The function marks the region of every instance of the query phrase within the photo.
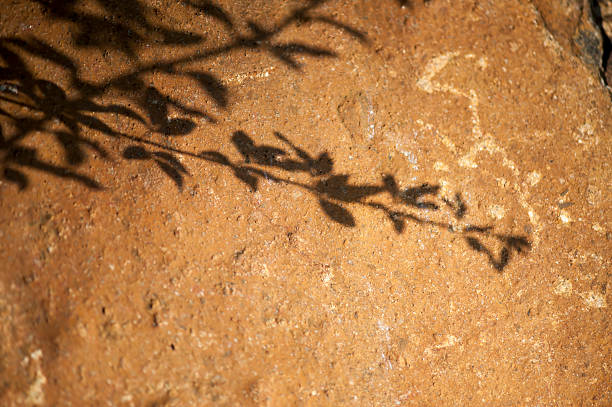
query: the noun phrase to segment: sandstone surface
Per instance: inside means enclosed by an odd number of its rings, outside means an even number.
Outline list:
[[[398,1],[174,0],[43,1],[13,0],[0,4],[0,404],[7,406],[203,406],[432,406],[612,406],[611,146],[612,108],[610,88],[605,86],[607,37],[601,30],[605,0],[596,14],[581,1],[463,0]]]

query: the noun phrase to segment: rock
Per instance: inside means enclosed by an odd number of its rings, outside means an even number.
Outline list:
[[[532,0],[544,20],[544,24],[559,43],[566,49],[582,59],[585,64],[598,74],[605,75],[604,66],[608,62],[603,60],[604,55],[608,57],[610,44],[604,27],[601,23],[601,9],[605,10],[607,6],[607,0],[598,1],[594,0],[573,0],[554,2],[542,0]]]
[[[449,0],[230,1],[160,0],[43,2],[15,0],[0,15],[0,405],[402,405],[611,405],[610,281],[612,113],[610,90],[600,82],[606,46],[607,2],[498,0],[457,2]]]

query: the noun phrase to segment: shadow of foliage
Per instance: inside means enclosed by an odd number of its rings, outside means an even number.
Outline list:
[[[468,211],[467,206],[458,191],[451,199],[440,195],[440,186],[425,183],[400,189],[393,175],[387,174],[382,177],[380,184],[351,184],[349,174],[334,174],[334,161],[326,151],[315,157],[294,144],[286,137],[279,133],[275,133],[276,138],[286,146],[257,145],[254,140],[242,131],[237,131],[231,136],[232,143],[243,159],[237,162],[216,151],[203,151],[198,156],[210,162],[228,167],[238,179],[246,184],[252,191],[256,191],[260,182],[265,180],[301,188],[312,195],[317,199],[322,210],[331,220],[347,227],[355,227],[357,222],[348,205],[359,205],[383,212],[391,222],[396,233],[402,234],[405,230],[407,222],[438,227],[463,236],[469,248],[486,255],[490,264],[500,272],[509,264],[512,254],[527,252],[532,245],[525,236],[494,233],[494,226],[480,226],[462,222]],[[419,216],[419,212],[436,212],[445,209],[459,222],[451,223],[430,220],[426,217]],[[308,175],[310,182],[302,183],[277,175],[269,170],[280,170],[286,172],[301,172]],[[483,243],[483,238],[492,238],[502,247],[497,254]],[[386,204],[370,199],[381,194],[387,194],[394,204]],[[418,212],[407,212],[406,208],[412,209]]]
[[[124,150],[123,157],[129,160],[147,160],[155,162],[160,169],[172,179],[180,190],[182,190],[184,180],[184,175],[189,175],[188,171],[176,156],[166,151],[160,151],[150,152],[141,146],[130,146]]]
[[[82,48],[113,49],[120,51],[133,58],[137,58],[139,48],[146,42],[153,42],[161,46],[183,46],[203,42],[203,37],[197,34],[173,29],[151,20],[153,16],[160,15],[162,11],[154,7],[149,7],[143,2],[135,0],[96,0],[85,2],[77,0],[34,0],[41,5],[56,19],[69,24],[73,27],[72,38],[75,45]],[[97,8],[98,14],[91,10]],[[84,6],[89,11],[84,11]]]
[[[307,1],[268,30],[252,20],[236,25],[233,16],[212,1],[198,0],[182,0],[176,4],[194,12],[197,18],[209,18],[220,23],[228,31],[229,39],[220,46],[206,46],[203,35],[167,26],[163,11],[140,0],[31,0],[43,8],[51,18],[66,23],[70,28],[73,48],[98,51],[102,56],[114,51],[124,54],[131,61],[122,73],[98,82],[85,80],[80,75],[81,67],[65,52],[34,36],[0,38],[0,129],[1,177],[24,190],[30,183],[24,167],[76,181],[98,190],[102,186],[91,177],[78,172],[77,167],[84,164],[91,151],[104,158],[109,158],[107,151],[97,142],[87,137],[87,131],[93,131],[109,137],[145,141],[143,138],[121,132],[125,123],[136,122],[147,127],[150,132],[170,137],[187,136],[197,128],[195,117],[214,124],[218,119],[199,108],[186,105],[174,97],[148,82],[147,75],[152,74],[167,78],[189,78],[222,110],[229,106],[228,90],[221,80],[204,68],[193,68],[198,64],[238,49],[255,52],[262,51],[293,69],[301,69],[296,56],[335,57],[335,51],[300,42],[284,42],[276,40],[282,32],[293,25],[306,30],[308,22],[326,24],[362,42],[367,42],[366,34],[331,17],[311,13],[327,2],[322,0]],[[26,147],[24,143],[32,134],[50,135],[64,150],[64,163],[44,162],[36,148]],[[27,62],[33,57],[62,71],[69,80],[68,89],[49,81]],[[158,156],[154,161],[180,187],[185,173],[171,161]],[[142,62],[139,57],[142,50],[151,46],[168,51],[168,58]],[[115,91],[121,91],[128,96],[128,101],[118,104],[101,103],[101,99]],[[174,58],[176,47],[191,47],[189,53]],[[114,124],[102,117],[102,113],[115,113]],[[247,26],[247,32],[241,32],[236,26]]]
[[[288,42],[278,39],[286,29],[293,26],[303,30],[313,23],[326,25],[366,45],[369,39],[365,33],[330,16],[315,12],[326,0],[307,0],[271,27],[249,20],[240,22],[215,2],[206,0],[179,0],[177,4],[192,11],[196,17],[216,22],[226,31],[228,40],[217,46],[206,46],[203,35],[166,26],[162,11],[140,0],[31,0],[44,8],[51,17],[70,26],[73,49],[95,51],[103,56],[110,51],[122,54],[131,62],[121,73],[98,81],[86,80],[80,74],[82,67],[64,51],[35,36],[0,38],[0,177],[23,191],[30,185],[28,171],[33,170],[76,182],[96,190],[104,188],[100,183],[80,170],[92,154],[110,161],[111,155],[91,134],[106,136],[106,140],[134,143],[123,149],[122,159],[158,167],[181,191],[189,172],[178,157],[192,157],[225,167],[252,191],[257,191],[264,180],[300,188],[314,197],[325,216],[344,227],[356,227],[357,220],[349,208],[358,205],[384,213],[398,235],[405,232],[407,223],[436,226],[461,235],[470,249],[485,255],[492,266],[501,272],[514,254],[529,250],[530,244],[526,237],[495,233],[493,226],[469,225],[463,219],[469,210],[458,192],[452,198],[440,196],[440,186],[426,183],[401,189],[393,175],[385,174],[378,184],[354,184],[350,174],[335,173],[333,160],[329,153],[310,154],[280,133],[274,133],[279,145],[260,145],[242,130],[234,132],[230,140],[242,160],[233,161],[218,151],[189,152],[172,147],[171,138],[189,136],[197,128],[196,117],[214,125],[218,120],[211,114],[198,107],[187,105],[149,81],[148,75],[154,74],[163,79],[189,79],[222,111],[231,105],[228,90],[222,80],[205,68],[205,62],[234,51],[262,52],[291,69],[300,70],[303,63],[299,57],[329,58],[338,56],[334,50],[296,40]],[[62,163],[48,161],[30,142],[34,135],[47,137],[60,147],[63,154]],[[186,51],[181,53],[167,52],[165,59],[139,60],[142,50],[150,46],[170,51],[182,46]],[[62,72],[68,84],[63,87],[49,80],[31,58]],[[144,126],[148,132],[168,137],[168,143],[157,143],[146,135],[140,136],[122,131],[134,124]],[[419,214],[423,212],[447,211],[456,219],[455,223],[437,222]],[[120,104],[103,102],[114,92],[121,92],[128,99]],[[303,173],[310,181],[301,183],[286,177],[286,173]],[[495,240],[501,248],[498,253],[483,243],[485,238]],[[379,196],[387,196],[388,204],[377,200]],[[409,6],[412,2],[398,1],[400,6]]]

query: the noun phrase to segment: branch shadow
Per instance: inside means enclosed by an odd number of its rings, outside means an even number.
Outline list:
[[[407,223],[436,226],[462,236],[469,249],[483,254],[495,269],[502,271],[514,255],[528,251],[531,246],[526,237],[496,233],[492,225],[480,226],[467,224],[463,221],[468,209],[459,192],[452,198],[440,196],[440,186],[425,183],[401,189],[392,174],[385,174],[377,184],[356,184],[351,181],[351,174],[334,172],[334,161],[328,151],[312,155],[280,133],[275,133],[277,145],[260,145],[243,131],[235,131],[229,139],[242,159],[234,161],[218,151],[191,152],[119,130],[128,124],[144,126],[148,131],[169,139],[190,136],[197,129],[196,118],[211,124],[218,123],[213,114],[198,107],[190,106],[148,82],[147,75],[153,74],[168,78],[191,80],[221,112],[230,106],[230,92],[221,79],[205,69],[192,67],[233,51],[261,52],[291,69],[298,71],[304,66],[301,57],[318,58],[337,58],[338,54],[332,49],[297,40],[286,42],[278,39],[286,29],[293,26],[303,29],[315,24],[323,24],[363,44],[369,43],[366,33],[332,17],[314,11],[327,0],[310,0],[295,9],[270,29],[250,20],[239,22],[218,4],[207,0],[182,0],[177,3],[193,11],[195,15],[217,23],[227,32],[229,40],[219,46],[207,46],[203,35],[170,27],[161,21],[161,11],[138,0],[92,0],[85,9],[81,0],[31,0],[44,8],[52,18],[70,25],[74,50],[95,50],[104,55],[110,51],[120,53],[131,61],[124,72],[97,82],[85,80],[81,75],[82,68],[68,53],[35,36],[0,38],[0,178],[25,191],[31,183],[27,171],[32,170],[79,183],[96,191],[105,187],[80,169],[92,155],[112,161],[111,153],[90,134],[102,135],[108,141],[134,143],[123,149],[122,159],[156,167],[172,181],[180,193],[190,172],[179,160],[180,156],[192,157],[225,167],[252,191],[257,191],[263,179],[302,189],[312,196],[328,219],[345,227],[357,227],[357,220],[349,208],[359,206],[384,213],[398,235],[405,232]],[[46,161],[42,151],[28,143],[35,134],[49,137],[62,151],[62,163]],[[187,52],[177,56],[170,51],[167,59],[141,61],[139,55],[144,46],[152,45],[164,49],[186,48]],[[31,63],[32,57],[61,71],[69,81],[65,88],[45,78],[37,69],[40,65]],[[433,222],[422,212],[450,212],[459,223]],[[107,103],[102,100],[117,91],[126,94],[127,102]],[[286,177],[287,173],[303,173],[309,181],[301,183]],[[494,240],[503,247],[497,252],[484,243],[485,238]],[[380,196],[387,196],[391,205],[375,200]],[[400,6],[410,6],[411,2],[399,1]],[[107,118],[107,114],[114,116],[114,124]],[[237,27],[248,27],[245,33]]]
[[[229,40],[221,46],[206,46],[204,35],[171,27],[164,23],[163,11],[140,0],[33,0],[53,19],[71,26],[72,47],[76,50],[94,50],[104,56],[111,52],[123,54],[131,61],[124,72],[98,82],[87,81],[80,76],[81,67],[65,52],[35,36],[0,38],[0,132],[3,136],[0,140],[0,177],[24,190],[31,183],[25,169],[32,169],[75,181],[94,189],[104,188],[95,179],[78,171],[92,153],[110,160],[109,153],[97,142],[87,136],[87,130],[115,139],[140,139],[117,129],[119,123],[139,123],[153,133],[168,137],[181,137],[191,135],[197,127],[194,117],[214,125],[218,121],[212,114],[197,107],[188,106],[167,92],[147,82],[147,75],[154,74],[170,79],[188,78],[222,111],[229,107],[229,91],[220,79],[205,69],[193,68],[194,63],[202,63],[238,49],[254,52],[264,52],[289,68],[299,70],[302,66],[297,57],[337,57],[335,51],[298,41],[284,43],[276,38],[290,26],[305,28],[307,24],[325,24],[361,42],[367,43],[367,36],[361,31],[331,17],[311,13],[328,1],[312,0],[295,9],[270,30],[253,21],[237,24],[233,16],[211,0],[180,0],[179,5],[194,12],[196,17],[219,23],[229,33]],[[63,149],[64,163],[44,162],[36,148],[26,147],[24,141],[35,133],[48,135]],[[176,157],[154,156],[153,161],[180,189],[187,171],[178,166]],[[32,57],[62,71],[69,79],[69,85],[65,88],[41,76],[28,63]],[[169,59],[140,61],[140,51],[152,45],[168,51]],[[99,101],[114,91],[122,91],[129,99],[124,103],[107,104]],[[191,46],[189,54],[175,57],[173,50]],[[104,113],[114,113],[116,126],[100,116]],[[246,34],[236,27],[247,25]]]
[[[203,151],[197,156],[210,162],[227,167],[237,179],[246,184],[252,192],[257,191],[262,180],[270,181],[300,188],[310,194],[317,200],[323,212],[333,221],[345,227],[356,227],[357,221],[348,206],[357,205],[383,212],[390,221],[397,234],[404,234],[408,222],[424,225],[434,226],[462,236],[470,249],[485,255],[492,266],[500,272],[507,266],[514,255],[528,252],[532,246],[526,236],[495,233],[492,225],[483,226],[470,224],[462,221],[468,212],[468,208],[459,191],[450,199],[440,195],[440,186],[426,183],[416,186],[411,186],[400,189],[394,175],[384,174],[379,184],[353,184],[350,180],[350,174],[334,174],[334,162],[327,151],[314,156],[294,144],[285,136],[276,131],[275,136],[285,147],[266,145],[257,145],[254,140],[242,131],[236,131],[231,138],[232,143],[241,157],[242,161],[234,161],[217,151]],[[453,223],[432,220],[419,214],[423,212],[440,212],[445,210],[458,221]],[[283,172],[307,174],[309,182],[298,182],[276,174],[279,170]],[[492,239],[502,246],[498,253],[483,243],[485,238]],[[387,204],[371,199],[381,194],[387,194],[393,203]]]

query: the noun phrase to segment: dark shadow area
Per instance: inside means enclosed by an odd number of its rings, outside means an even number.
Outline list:
[[[242,22],[249,28],[246,34],[237,29],[234,17],[212,1],[184,0],[179,3],[203,22],[218,21],[230,37],[223,46],[205,46],[206,39],[202,35],[166,26],[163,11],[140,0],[31,0],[43,8],[45,15],[69,25],[74,49],[96,51],[103,57],[114,51],[122,54],[131,61],[123,73],[99,82],[86,81],[80,75],[81,66],[62,50],[35,36],[0,38],[0,157],[2,168],[1,177],[23,189],[29,185],[29,179],[24,169],[31,169],[79,182],[94,189],[103,188],[94,178],[77,171],[92,153],[110,160],[108,152],[97,142],[87,138],[86,131],[93,131],[112,138],[140,139],[119,130],[136,122],[147,127],[150,132],[170,137],[190,135],[196,128],[195,117],[212,124],[218,120],[209,113],[196,106],[189,106],[148,82],[147,75],[154,74],[166,79],[190,79],[221,110],[229,106],[228,90],[220,79],[205,69],[193,69],[194,65],[239,49],[249,52],[262,52],[293,69],[300,70],[301,64],[296,57],[337,57],[333,50],[298,41],[288,42],[278,41],[277,37],[293,25],[307,30],[309,22],[325,24],[363,43],[368,43],[365,33],[331,17],[312,13],[327,1],[312,0],[295,9],[272,28],[265,29],[255,21]],[[34,134],[47,134],[64,149],[64,161],[60,163],[45,163],[36,148],[25,147],[24,142]],[[64,88],[40,75],[32,62],[33,58],[60,70],[69,80],[68,88]],[[156,156],[152,159],[180,188],[184,171],[173,158]],[[167,58],[144,62],[139,60],[139,51],[150,46],[166,51]],[[127,101],[111,104],[99,102],[106,96],[118,91],[127,96]],[[174,49],[192,47],[190,53],[175,57]],[[107,118],[114,115],[113,121]]]
[[[438,227],[463,237],[471,249],[486,255],[489,262],[497,271],[502,271],[508,264],[513,255],[527,252],[532,246],[525,236],[494,233],[493,225],[481,226],[461,222],[468,212],[468,208],[458,191],[452,199],[440,196],[438,185],[424,184],[400,189],[393,175],[383,175],[380,184],[354,184],[350,182],[350,174],[334,174],[334,161],[327,152],[320,153],[316,157],[299,148],[286,137],[278,132],[274,134],[283,145],[278,146],[258,145],[245,132],[237,131],[232,136],[231,141],[243,160],[236,162],[217,151],[203,151],[198,156],[210,162],[227,167],[238,179],[246,184],[253,192],[257,190],[260,182],[264,180],[300,188],[314,196],[324,213],[332,220],[346,227],[355,227],[357,222],[348,205],[359,205],[383,212],[392,224],[396,233],[401,234],[405,232],[407,222]],[[440,212],[446,209],[458,222],[452,223],[429,220],[426,216],[418,215],[422,212]],[[276,175],[268,170],[280,170],[291,173],[300,172],[307,174],[310,182],[301,183],[282,176]],[[483,243],[484,238],[492,239],[501,247],[497,253]],[[381,194],[386,194],[391,198],[392,204],[385,204],[371,199]]]
[[[607,34],[604,28],[604,23],[610,24],[612,21],[612,13],[604,14],[600,6],[600,2],[594,0],[591,4],[593,16],[597,27],[600,31],[602,38],[602,53],[601,57],[602,63],[602,76],[605,82],[608,86],[612,85],[612,71],[610,65],[612,62],[612,40]],[[610,0],[605,0],[602,4],[606,1],[610,2]]]
[[[133,146],[124,150],[123,157],[129,160],[147,160],[152,161],[157,164],[158,167],[171,178],[181,191],[184,181],[184,175],[189,175],[188,171],[180,162],[177,157],[170,153],[165,151],[150,152],[141,146]]]
[[[102,144],[89,136],[90,132],[104,136],[105,143],[130,141],[134,143],[122,151],[121,159],[158,167],[181,191],[190,172],[179,160],[180,156],[202,159],[212,164],[223,166],[252,191],[257,191],[264,180],[298,188],[312,195],[329,219],[346,227],[354,227],[358,224],[350,208],[356,205],[383,212],[397,234],[405,233],[407,223],[439,227],[462,236],[471,250],[484,254],[491,265],[501,272],[514,254],[528,251],[531,246],[525,237],[494,233],[494,226],[477,226],[461,223],[469,211],[459,192],[452,198],[440,197],[440,186],[427,183],[401,188],[393,175],[387,174],[376,184],[358,184],[351,181],[351,174],[334,173],[334,160],[328,152],[311,154],[280,133],[274,133],[278,142],[273,145],[259,144],[243,131],[234,132],[230,140],[241,159],[235,161],[218,151],[191,152],[172,147],[172,137],[187,137],[197,128],[196,118],[215,125],[217,118],[197,106],[190,106],[150,83],[149,75],[154,74],[164,79],[187,79],[193,81],[208,99],[222,111],[230,105],[230,96],[222,80],[204,68],[192,67],[236,50],[247,52],[261,52],[292,69],[301,70],[302,64],[298,57],[328,58],[337,56],[336,51],[300,41],[284,42],[276,39],[289,27],[307,29],[310,23],[324,24],[357,41],[368,44],[366,33],[318,11],[326,0],[307,0],[270,29],[253,21],[239,21],[215,2],[203,0],[180,0],[180,4],[190,10],[195,17],[214,21],[226,31],[228,40],[221,46],[205,46],[206,39],[199,34],[172,28],[161,22],[163,12],[138,0],[31,0],[45,8],[48,15],[71,26],[72,43],[76,50],[97,50],[102,57],[110,50],[121,54],[131,62],[121,74],[96,82],[83,79],[80,74],[81,67],[64,51],[35,36],[0,38],[0,177],[23,191],[30,183],[28,170],[35,170],[98,190],[104,188],[94,177],[83,172],[82,168],[90,157],[112,160],[111,155]],[[60,163],[45,161],[44,153],[30,143],[34,136],[45,137],[61,148],[63,155]],[[63,72],[69,84],[63,87],[49,80],[36,69],[42,64]],[[167,58],[150,61],[139,61],[139,53],[145,45],[167,50]],[[434,222],[422,213],[444,212],[452,214],[458,223]],[[103,102],[113,91],[127,96],[125,101],[114,103]],[[307,182],[293,182],[287,173],[300,173],[307,177]],[[168,143],[158,143],[147,137],[151,132],[168,138]],[[126,130],[137,124],[146,129],[141,137]],[[484,243],[485,238],[497,242],[498,252]],[[180,47],[190,47],[188,54],[170,52]],[[373,199],[387,195],[388,204]],[[399,0],[399,6],[409,6],[411,2]],[[239,30],[240,26],[249,27],[246,33]]]

